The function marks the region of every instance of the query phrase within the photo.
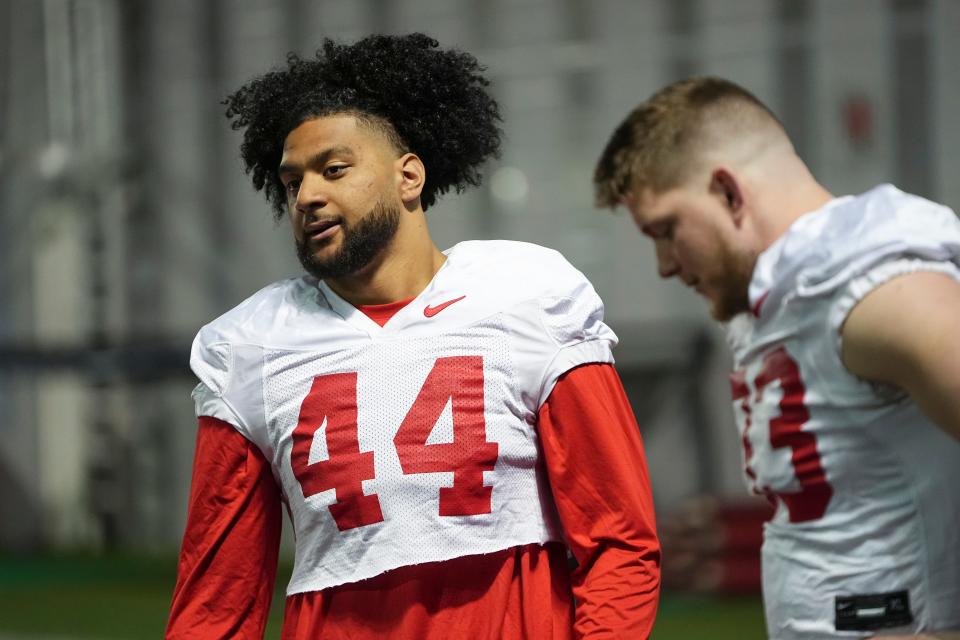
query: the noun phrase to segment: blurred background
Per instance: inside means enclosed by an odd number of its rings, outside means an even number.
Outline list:
[[[592,167],[611,131],[634,105],[663,84],[695,73],[723,75],[751,89],[779,115],[814,174],[835,194],[856,193],[882,182],[960,207],[960,84],[954,64],[960,57],[960,1],[952,0],[77,0],[0,0],[0,638],[158,637],[162,630],[184,523],[195,432],[188,354],[197,329],[272,280],[299,272],[288,227],[274,223],[264,198],[254,192],[238,158],[239,137],[223,116],[222,98],[248,79],[281,64],[288,50],[310,56],[325,36],[349,41],[370,33],[422,32],[474,54],[485,64],[504,118],[504,156],[489,165],[482,188],[447,197],[427,214],[441,249],[465,239],[510,237],[556,248],[588,275],[607,304],[607,319],[622,340],[615,354],[645,439],[657,508],[664,525],[667,580],[677,590],[741,595],[726,597],[666,594],[654,637],[762,638],[762,612],[756,592],[756,542],[764,507],[741,502],[740,449],[728,401],[727,356],[721,334],[699,299],[677,284],[658,281],[651,245],[636,232],[627,216],[592,209]],[[702,524],[702,537],[683,538],[678,522]],[[709,633],[688,625],[703,620]]]

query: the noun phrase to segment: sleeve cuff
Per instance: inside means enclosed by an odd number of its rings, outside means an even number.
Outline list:
[[[195,405],[196,415],[200,417],[205,416],[219,419],[230,424],[249,440],[249,434],[247,434],[238,415],[223,398],[217,395],[203,383],[199,383],[194,389],[192,395]]]
[[[903,258],[882,264],[851,280],[839,296],[829,318],[829,324],[835,352],[839,358],[842,353],[842,328],[852,309],[868,294],[879,286],[898,276],[918,272],[933,272],[942,273],[960,281],[960,269],[955,263],[918,259]]]
[[[569,345],[559,350],[545,371],[543,379],[543,384],[538,401],[538,407],[542,405],[550,395],[558,379],[567,372],[580,365],[591,363],[602,363],[613,364],[612,344],[609,340],[601,338],[590,340]]]

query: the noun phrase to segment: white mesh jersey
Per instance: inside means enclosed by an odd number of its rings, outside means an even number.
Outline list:
[[[777,639],[862,638],[881,633],[960,628],[960,445],[928,420],[902,392],[866,382],[850,373],[841,362],[841,328],[852,307],[876,286],[896,276],[915,271],[937,271],[960,280],[960,222],[951,210],[884,184],[860,196],[839,198],[797,220],[782,237],[759,257],[748,292],[755,313],[738,315],[727,327],[736,369],[731,377],[735,412],[743,443],[745,475],[750,489],[777,501],[776,513],[765,527],[763,550],[763,586],[769,636]]]
[[[201,382],[193,393],[198,414],[229,421],[269,459],[289,510],[296,538],[295,566],[287,594],[311,591],[365,579],[402,566],[563,539],[540,459],[535,426],[539,409],[561,374],[582,363],[611,362],[616,336],[603,322],[603,304],[585,277],[556,252],[531,244],[501,241],[462,242],[446,252],[448,258],[427,288],[381,327],[315,279],[301,276],[272,284],[202,329],[194,342],[190,364]]]

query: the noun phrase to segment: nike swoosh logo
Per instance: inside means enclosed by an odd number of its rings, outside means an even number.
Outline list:
[[[425,307],[423,312],[425,316],[429,318],[434,316],[451,305],[465,298],[466,295],[447,301],[436,306],[432,306],[428,305]]]

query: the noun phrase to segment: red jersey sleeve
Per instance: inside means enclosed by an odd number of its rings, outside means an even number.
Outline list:
[[[660,582],[660,552],[645,457],[637,423],[615,369],[609,364],[591,364],[578,367],[561,377],[539,414],[539,428],[547,472],[568,544],[579,565],[572,580],[576,606],[575,634],[581,638],[647,638],[652,630],[657,608]]]
[[[179,558],[178,575],[165,637],[169,639],[262,639],[274,585],[281,528],[281,499],[269,465],[260,451],[229,424],[211,417],[200,417],[195,453],[186,527]]]

